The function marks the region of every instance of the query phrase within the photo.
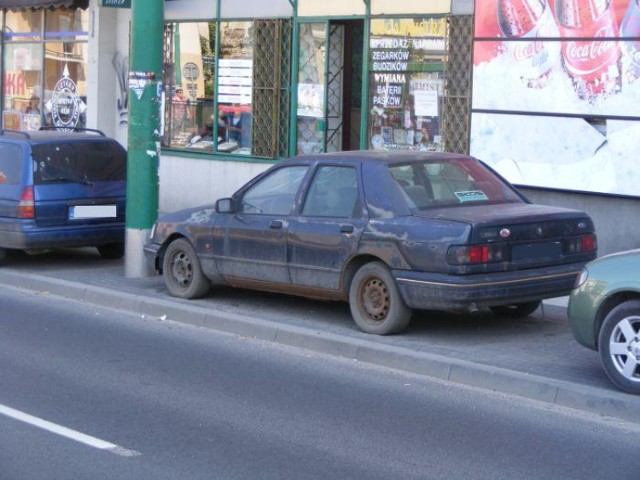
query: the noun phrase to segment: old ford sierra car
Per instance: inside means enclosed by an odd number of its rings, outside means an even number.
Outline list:
[[[162,276],[171,295],[191,299],[205,295],[214,283],[306,296],[348,301],[355,322],[365,332],[384,335],[405,330],[415,309],[472,310],[488,307],[498,315],[525,316],[533,312],[544,298],[568,295],[582,266],[597,255],[593,221],[583,212],[533,204],[481,161],[462,155],[430,152],[409,152],[359,151],[301,157],[282,161],[243,186],[231,197],[218,200],[215,205],[203,206],[169,214],[156,223],[145,252]]]

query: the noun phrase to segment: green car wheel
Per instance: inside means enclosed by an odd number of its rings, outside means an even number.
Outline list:
[[[612,382],[623,391],[634,394],[640,394],[640,300],[633,300],[622,303],[609,312],[605,319],[599,334],[599,348],[601,360],[606,373]]]

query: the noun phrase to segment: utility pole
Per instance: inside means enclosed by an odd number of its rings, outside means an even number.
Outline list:
[[[130,48],[128,150],[125,254],[125,277],[143,277],[151,274],[151,265],[148,266],[142,250],[157,217],[159,184],[158,169],[160,152],[163,48],[164,0],[131,0],[131,37]]]

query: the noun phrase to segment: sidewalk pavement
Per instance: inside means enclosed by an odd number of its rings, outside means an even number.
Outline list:
[[[161,320],[170,320],[332,355],[462,384],[514,395],[610,417],[640,423],[640,397],[622,393],[610,384],[600,364],[598,354],[578,345],[572,337],[566,317],[566,298],[545,301],[543,307],[528,318],[514,320],[498,318],[489,313],[460,315],[426,311],[416,312],[408,331],[399,335],[382,337],[361,333],[351,318],[348,305],[344,303],[320,301],[282,295],[219,287],[214,288],[205,299],[186,300],[169,297],[160,276],[138,279],[124,278],[124,262],[104,260],[92,249],[62,251],[33,257],[13,252],[0,270],[0,284],[69,298]]]

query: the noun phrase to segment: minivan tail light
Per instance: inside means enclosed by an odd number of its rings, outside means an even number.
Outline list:
[[[34,193],[33,186],[26,186],[22,192],[18,206],[18,217],[20,218],[31,219],[35,218],[35,210]]]

